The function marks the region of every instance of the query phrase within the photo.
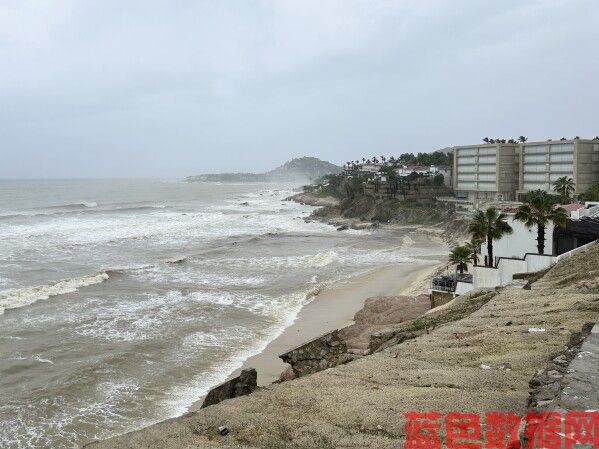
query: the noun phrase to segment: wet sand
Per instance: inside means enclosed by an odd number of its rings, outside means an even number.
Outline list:
[[[388,265],[348,279],[324,290],[302,309],[294,323],[275,339],[260,353],[246,360],[241,368],[233,373],[230,377],[236,376],[243,368],[256,368],[258,375],[258,384],[262,386],[267,385],[278,379],[282,371],[288,366],[279,359],[280,354],[333,330],[352,324],[355,313],[361,309],[367,298],[380,295],[392,296],[427,293],[428,277],[445,262],[441,256],[421,257],[414,262]],[[199,409],[203,400],[203,397],[190,407],[191,411]]]

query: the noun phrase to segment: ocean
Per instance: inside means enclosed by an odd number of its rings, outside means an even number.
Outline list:
[[[185,412],[191,404],[241,366],[244,360],[260,351],[294,321],[300,309],[327,285],[389,263],[409,263],[419,256],[429,255],[426,249],[413,246],[390,245],[385,231],[337,231],[333,226],[303,220],[314,208],[284,200],[294,192],[295,185],[190,183],[152,180],[42,180],[38,181],[0,181],[0,448],[73,448],[91,440],[126,432]]]

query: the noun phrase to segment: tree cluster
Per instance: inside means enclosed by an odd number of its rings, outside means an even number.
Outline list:
[[[453,166],[453,154],[450,152],[436,151],[431,153],[424,153],[420,152],[416,154],[412,153],[404,153],[397,157],[393,156],[387,157],[383,155],[369,158],[364,157],[360,160],[351,161],[347,161],[345,165],[346,168],[354,169],[363,164],[380,164],[396,167],[400,165],[410,165],[429,166],[433,165],[438,166]]]
[[[512,138],[508,139],[502,138],[495,138],[495,139],[487,137],[483,138],[482,141],[488,144],[503,143],[509,143],[513,144],[520,143],[525,143],[528,139],[528,138],[524,136],[520,136],[516,139]]]
[[[453,248],[450,253],[450,261],[457,266],[458,271],[462,273],[467,270],[467,262],[472,259],[474,266],[478,264],[478,251],[482,244],[486,243],[487,254],[485,258],[485,266],[494,267],[493,246],[494,241],[501,238],[506,234],[510,234],[514,231],[507,221],[507,216],[492,207],[485,210],[476,211],[468,228],[472,238],[470,242]],[[537,233],[537,246],[538,254],[544,254],[546,235],[546,227],[551,222],[560,227],[565,226],[568,218],[567,212],[562,208],[557,206],[551,194],[540,190],[529,193],[524,204],[519,207],[515,215],[515,219],[522,222],[528,228],[536,227]]]

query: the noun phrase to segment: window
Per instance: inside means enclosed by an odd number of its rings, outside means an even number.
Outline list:
[[[476,180],[476,174],[472,173],[474,174],[459,174],[458,176],[458,180],[461,181],[472,181]]]
[[[496,166],[494,165],[481,165],[478,167],[478,171],[481,172],[489,172],[494,173],[496,170]]]
[[[525,150],[525,154],[544,153],[548,152],[548,146],[546,145],[537,145],[535,146],[526,146],[524,150]]]
[[[524,172],[543,172],[547,171],[546,165],[545,164],[542,164],[538,165],[525,165],[524,168]]]
[[[496,179],[496,174],[481,174],[483,173],[479,174],[478,179],[480,181],[495,181]]]
[[[524,162],[526,163],[533,162],[531,163],[538,162],[544,162],[546,161],[546,157],[543,153],[543,155],[525,155],[524,158]]]
[[[566,144],[551,144],[550,149],[551,153],[558,152],[573,152],[574,150],[574,144],[572,143],[568,143]]]
[[[472,165],[468,165],[470,166],[458,166],[458,173],[472,173],[476,171],[476,166]]]
[[[458,189],[473,190],[475,190],[475,183],[458,182]]]
[[[562,154],[551,154],[551,160],[552,162],[556,161],[561,162],[569,162],[573,161],[573,153],[564,153]]]
[[[457,152],[457,154],[460,159],[463,156],[467,156],[476,155],[477,150],[475,148],[469,149],[459,149],[458,147]]]
[[[495,164],[496,162],[496,156],[479,156],[478,162],[481,164],[485,163],[486,164],[491,163]]]
[[[527,190],[548,190],[548,188],[547,184],[543,183],[524,183],[524,189]]]
[[[497,190],[496,183],[493,183],[479,182],[478,187],[479,190],[490,191],[495,191]]]
[[[573,164],[552,164],[550,170],[551,172],[568,173],[570,174],[573,173]]]
[[[544,181],[546,180],[546,176],[543,172],[543,174],[539,174],[525,173],[523,176],[524,181]]]
[[[495,155],[496,153],[496,148],[494,147],[490,148],[486,147],[482,148],[479,148],[479,150],[478,154],[481,155]]]
[[[458,160],[458,165],[469,164],[474,164],[476,159],[475,157],[460,157]]]

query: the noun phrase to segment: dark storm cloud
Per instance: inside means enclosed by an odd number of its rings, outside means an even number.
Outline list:
[[[597,116],[598,91],[599,3],[593,0],[551,1],[408,0],[390,1],[136,1],[0,1],[0,177],[66,177],[145,176],[178,177],[199,172],[267,169],[297,155],[315,155],[338,163],[368,154],[395,154],[405,151],[425,151],[460,143],[475,143],[485,135],[510,137],[524,134],[532,138],[599,135]]]

